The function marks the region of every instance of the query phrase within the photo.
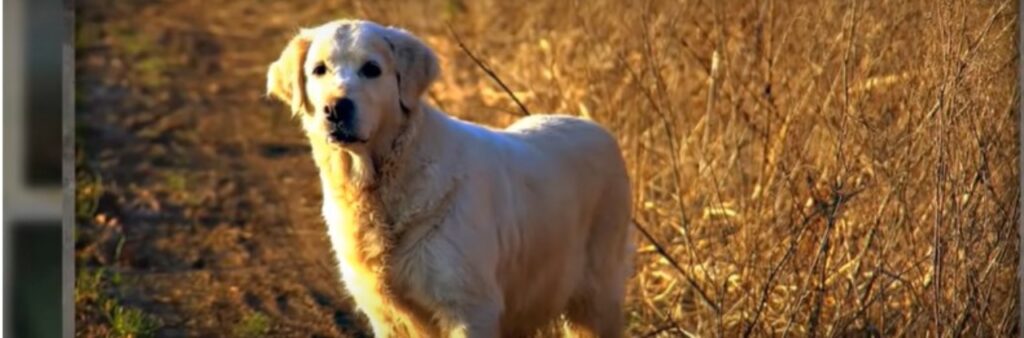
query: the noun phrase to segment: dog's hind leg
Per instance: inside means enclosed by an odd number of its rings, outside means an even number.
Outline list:
[[[628,229],[624,229],[626,233],[617,239],[625,244],[604,246],[605,250],[612,250],[621,252],[617,254],[606,253],[590,257],[587,274],[570,300],[566,312],[570,336],[585,337],[621,337],[624,329],[624,317],[623,306],[626,290],[626,284],[632,272],[632,243],[627,241],[631,240]]]
[[[623,333],[624,316],[623,307],[624,283],[611,281],[607,282],[594,280],[585,283],[591,284],[589,290],[576,294],[570,302],[566,312],[567,326],[566,337],[591,337],[610,338],[621,337]]]
[[[628,182],[623,181],[609,189],[596,209],[600,211],[593,220],[587,244],[587,262],[585,274],[570,300],[565,314],[570,335],[586,337],[619,337],[623,335],[625,316],[623,307],[626,290],[626,284],[632,273],[634,249],[629,212],[630,201]]]

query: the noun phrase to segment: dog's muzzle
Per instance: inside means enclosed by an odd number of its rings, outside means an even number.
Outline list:
[[[325,107],[325,110],[327,122],[328,134],[331,141],[347,144],[352,143],[361,143],[366,141],[360,138],[356,126],[356,107],[353,101],[347,98],[344,98],[337,101],[334,105]]]

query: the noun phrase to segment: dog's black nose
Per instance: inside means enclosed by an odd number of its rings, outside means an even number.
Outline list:
[[[331,106],[325,108],[326,112],[327,125],[329,134],[332,140],[336,142],[347,143],[357,142],[361,141],[358,135],[355,118],[356,110],[354,102],[350,99],[346,98],[342,98],[336,102]]]
[[[355,103],[350,99],[344,98],[337,101],[333,106],[328,108],[327,115],[327,120],[334,123],[340,124],[343,126],[351,126],[355,115]]]

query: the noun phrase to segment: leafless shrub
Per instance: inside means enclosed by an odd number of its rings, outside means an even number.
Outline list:
[[[991,336],[1016,332],[1017,168],[1014,30],[1017,14],[1013,3],[858,1],[765,2],[652,0],[639,2],[585,1],[536,3],[525,6],[496,2],[466,3],[448,19],[532,112],[567,112],[591,117],[614,129],[624,147],[634,181],[635,217],[683,268],[682,275],[644,238],[639,239],[638,269],[630,295],[631,336],[738,336],[958,335]],[[448,76],[431,96],[451,112],[469,119],[502,125],[515,118],[520,108],[439,31],[433,42],[446,56]],[[481,114],[480,103],[509,114]]]

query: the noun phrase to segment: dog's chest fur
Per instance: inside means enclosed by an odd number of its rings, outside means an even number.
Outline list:
[[[344,282],[362,310],[389,322],[384,324],[398,328],[406,327],[412,332],[432,332],[430,312],[423,303],[421,287],[412,283],[429,279],[429,267],[433,262],[423,262],[421,251],[451,211],[456,186],[454,178],[437,179],[437,166],[429,162],[422,161],[405,177],[396,177],[371,191],[349,189],[324,179],[324,212],[332,245],[338,258]]]

